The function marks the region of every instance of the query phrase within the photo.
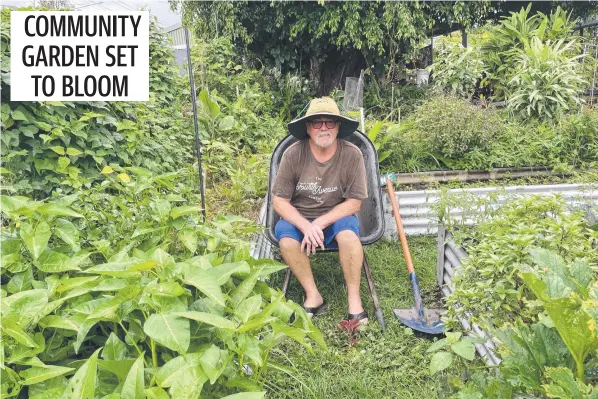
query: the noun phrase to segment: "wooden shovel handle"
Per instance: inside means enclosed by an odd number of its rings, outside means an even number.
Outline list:
[[[399,212],[399,208],[398,204],[394,190],[391,179],[387,177],[386,183],[390,200],[392,205],[393,214],[395,219],[396,224],[404,254],[405,260],[407,265],[407,269],[408,273],[414,273],[414,268],[406,238],[405,232],[403,226],[402,219]]]

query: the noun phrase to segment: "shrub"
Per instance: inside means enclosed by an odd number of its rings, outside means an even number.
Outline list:
[[[150,30],[150,100],[146,102],[10,102],[10,9],[2,9],[2,99],[1,116],[2,138],[0,142],[0,154],[3,160],[3,180],[4,190],[42,197],[58,187],[70,192],[84,186],[88,187],[95,181],[103,180],[100,171],[109,164],[124,166],[141,166],[156,172],[163,172],[177,170],[192,160],[192,134],[188,133],[181,109],[182,80],[174,63],[174,57],[163,35],[152,22]]]
[[[568,39],[576,22],[560,7],[548,16],[542,13],[529,16],[532,4],[530,3],[527,8],[522,8],[519,13],[511,12],[511,17],[505,17],[495,28],[490,30],[488,39],[481,48],[486,67],[491,76],[496,97],[502,99],[509,92],[511,87],[509,83],[516,74],[515,66],[519,59],[521,52],[530,46],[534,38],[544,43],[548,41],[554,42],[563,39]]]
[[[525,47],[520,53],[515,64],[514,77],[508,82],[507,107],[511,113],[524,118],[533,117],[548,120],[554,120],[574,107],[580,105],[581,101],[579,94],[584,86],[584,81],[578,72],[580,56],[571,55],[575,47],[575,42],[571,41],[565,44],[563,40],[552,43],[543,43],[537,38],[533,38],[529,46]]]
[[[437,61],[432,66],[434,76],[433,85],[446,93],[469,100],[473,95],[478,84],[482,79],[482,73],[485,69],[480,55],[479,48],[475,47],[464,48],[462,45],[449,43],[438,49]]]
[[[468,233],[460,232],[459,238],[466,246],[468,254],[459,273],[453,278],[454,292],[446,301],[449,306],[447,322],[450,326],[459,327],[457,316],[468,314],[472,317],[472,321],[500,327],[504,324],[513,320],[521,319],[526,322],[537,320],[536,315],[541,311],[534,297],[524,286],[523,280],[516,274],[522,265],[532,265],[532,259],[528,249],[535,247],[554,251],[567,262],[583,257],[591,266],[598,262],[598,255],[592,246],[598,239],[596,232],[589,229],[583,213],[574,212],[570,213],[563,199],[556,197],[543,197],[538,195],[518,200],[503,206],[494,213],[492,218],[480,223]]]
[[[106,171],[107,181],[77,195],[55,196],[54,201],[38,202],[22,197],[0,196],[2,208],[2,355],[2,394],[8,396],[37,398],[48,397],[179,397],[198,396],[220,397],[240,391],[260,391],[264,385],[263,373],[269,368],[277,368],[268,355],[287,337],[291,337],[312,352],[309,338],[325,349],[323,338],[299,305],[285,300],[283,294],[268,287],[260,278],[285,267],[270,260],[254,260],[249,255],[249,245],[240,237],[260,229],[238,217],[217,217],[210,223],[200,221],[199,210],[181,182],[187,177],[177,173],[154,176],[147,170],[134,169],[132,177],[124,171]]]
[[[448,97],[438,97],[425,102],[417,111],[412,128],[416,131],[421,140],[425,140],[431,152],[441,158],[458,158],[475,149],[485,149],[494,141],[498,139],[502,131],[503,125],[500,119],[494,110],[477,108],[464,100]]]

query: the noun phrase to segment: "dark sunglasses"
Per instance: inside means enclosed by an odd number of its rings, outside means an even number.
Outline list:
[[[328,121],[316,120],[312,120],[308,122],[310,122],[313,128],[318,129],[319,129],[325,124],[328,129],[331,129],[335,127],[339,122],[338,120]]]

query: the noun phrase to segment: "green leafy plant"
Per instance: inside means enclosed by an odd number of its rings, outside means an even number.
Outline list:
[[[596,362],[596,349],[598,345],[596,330],[598,287],[595,274],[587,261],[579,258],[567,263],[556,252],[544,249],[536,248],[530,250],[532,263],[520,266],[522,278],[526,285],[536,296],[546,313],[540,313],[539,321],[529,325],[519,319],[494,332],[502,360],[499,366],[498,375],[490,378],[504,387],[508,387],[511,393],[505,397],[511,398],[513,392],[537,396],[542,395],[551,398],[570,398],[589,399],[594,397],[598,392],[592,385],[585,385],[584,378],[589,377],[594,379],[585,367]],[[464,388],[462,398],[466,392],[476,396],[483,392],[486,398],[503,398],[502,392],[489,392],[484,390],[483,384],[469,384]]]
[[[585,82],[578,71],[580,55],[570,55],[575,53],[576,44],[573,40],[566,43],[562,39],[553,43],[544,43],[535,36],[521,52],[515,64],[516,71],[509,83],[510,90],[507,99],[507,107],[512,113],[525,118],[530,117],[552,120],[581,104],[579,94]]]
[[[21,197],[5,197],[1,198],[5,225],[2,229],[2,279],[8,283],[2,287],[2,397],[26,396],[33,398],[66,396],[90,397],[110,395],[125,397],[197,397],[201,394],[220,397],[239,391],[262,391],[265,370],[278,366],[268,360],[270,352],[287,336],[312,351],[308,337],[325,349],[325,342],[300,306],[286,300],[281,292],[270,289],[260,278],[285,267],[271,261],[250,259],[246,245],[231,251],[225,235],[199,256],[164,251],[164,239],[123,244],[107,258],[76,235],[75,220],[88,218],[59,202],[42,203]],[[171,211],[168,216],[183,222],[188,216],[184,213],[177,216]],[[199,231],[197,239],[209,241],[211,237]],[[289,324],[293,312],[296,320]]]
[[[122,166],[140,166],[155,172],[163,172],[176,170],[189,163],[192,155],[192,136],[185,132],[186,123],[182,112],[183,90],[182,81],[163,33],[152,23],[150,29],[150,101],[141,103],[113,102],[10,102],[10,9],[2,9],[2,93],[0,154],[3,160],[3,190],[42,197],[57,188],[70,192],[86,187],[102,178],[100,171],[107,165],[112,163]]]
[[[428,152],[433,153],[435,158],[451,166],[453,160],[458,160],[466,153],[476,150],[483,150],[489,146],[498,139],[502,131],[502,122],[498,116],[493,110],[476,108],[465,100],[441,96],[429,100],[419,107],[417,113],[413,119],[413,124],[409,125],[421,141],[427,144]]]
[[[385,122],[377,121],[371,128],[367,130],[367,135],[369,139],[373,143],[376,150],[378,154],[378,162],[381,163],[392,154],[392,149],[387,149],[383,151],[381,150],[387,147],[387,145],[396,135],[399,130],[398,125],[390,125],[386,128],[384,133],[380,134],[384,126],[385,128]]]
[[[431,67],[434,74],[433,84],[442,91],[454,96],[469,99],[472,97],[477,86],[482,83],[482,72],[484,72],[484,66],[478,46],[465,48],[461,45],[449,44],[438,49],[437,61]]]
[[[585,258],[593,265],[598,259],[593,246],[598,237],[595,231],[589,229],[582,212],[569,213],[563,199],[556,197],[531,196],[511,202],[494,211],[492,217],[477,224],[474,229],[457,232],[457,239],[466,248],[468,256],[464,261],[461,271],[453,277],[454,293],[447,298],[448,312],[447,324],[453,328],[459,328],[458,316],[469,314],[474,322],[499,327],[506,323],[520,318],[525,321],[535,321],[543,309],[518,275],[519,264],[531,264],[532,260],[528,250],[532,247],[537,247],[555,251],[567,261],[571,261],[576,258]],[[457,303],[458,309],[453,308]]]
[[[522,8],[519,12],[511,12],[511,16],[503,18],[500,24],[489,31],[489,38],[481,47],[483,54],[484,61],[491,76],[496,98],[502,99],[511,92],[513,87],[510,82],[517,73],[515,66],[519,60],[521,52],[525,52],[531,47],[534,40],[538,40],[544,44],[548,41],[555,42],[562,39],[568,40],[573,27],[576,23],[574,19],[559,7],[548,16],[542,13],[530,14],[532,3],[526,8]]]
[[[588,262],[578,258],[568,266],[558,254],[546,250],[538,249],[532,251],[532,258],[535,264],[543,269],[531,269],[522,273],[522,278],[527,286],[540,301],[570,353],[576,364],[576,376],[579,381],[584,382],[584,362],[590,354],[594,354],[598,346],[598,336],[596,327],[598,322],[598,283]]]
[[[470,361],[473,361],[475,357],[475,348],[474,343],[478,343],[479,340],[471,337],[463,336],[461,332],[447,332],[446,337],[435,342],[427,349],[426,353],[434,353],[430,362],[430,374],[433,375],[451,366],[455,360],[455,354],[460,358]]]

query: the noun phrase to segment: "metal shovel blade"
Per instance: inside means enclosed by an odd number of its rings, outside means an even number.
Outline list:
[[[424,333],[436,335],[444,333],[445,327],[440,318],[445,310],[443,309],[423,309],[423,316],[419,317],[416,308],[409,308],[407,309],[393,309],[393,312],[400,321],[400,322],[410,328]]]

